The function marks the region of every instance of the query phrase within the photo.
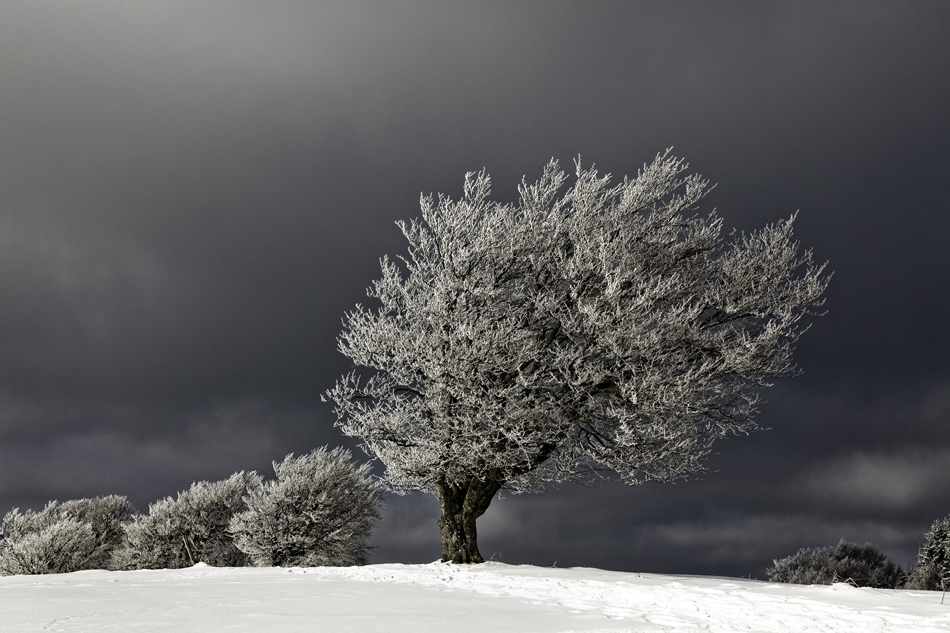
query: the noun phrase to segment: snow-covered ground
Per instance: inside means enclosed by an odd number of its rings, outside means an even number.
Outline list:
[[[556,569],[489,563],[471,567],[435,563],[428,565],[379,565],[345,568],[213,568],[200,565],[190,569],[122,572],[90,571],[59,575],[0,577],[0,632],[121,632],[125,633],[234,631],[262,633],[325,632],[538,632],[730,631],[791,632],[831,631],[924,633],[950,630],[950,599],[941,605],[941,593],[861,589],[842,584],[830,586],[797,586],[736,579],[610,572],[586,568]]]

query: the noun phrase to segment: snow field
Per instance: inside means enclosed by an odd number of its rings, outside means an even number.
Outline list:
[[[266,633],[308,631],[421,633],[488,632],[628,633],[646,631],[860,632],[929,633],[950,630],[950,601],[942,605],[940,593],[852,588],[848,585],[800,586],[736,579],[610,572],[584,568],[556,569],[488,563],[470,567],[435,563],[428,565],[377,565],[341,568],[215,568],[200,565],[190,569],[120,572],[90,571],[44,576],[0,577],[0,632],[197,632],[228,631]]]

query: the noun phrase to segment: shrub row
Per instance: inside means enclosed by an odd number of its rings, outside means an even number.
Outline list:
[[[354,466],[349,450],[320,448],[300,457],[289,456],[274,465],[276,480],[266,481],[256,473],[239,472],[220,482],[195,482],[189,489],[151,504],[147,514],[137,514],[125,497],[112,496],[51,503],[39,512],[13,510],[4,517],[0,532],[0,575],[62,573],[88,569],[110,569],[115,570],[181,568],[201,562],[214,566],[302,566],[363,564],[368,554],[367,542],[375,520],[381,518],[380,507],[381,488],[370,475],[368,465]]]

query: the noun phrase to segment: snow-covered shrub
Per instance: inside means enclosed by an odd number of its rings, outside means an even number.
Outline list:
[[[354,466],[349,451],[338,448],[329,451],[324,447],[299,458],[289,454],[281,463],[273,462],[277,480],[268,481],[250,491],[245,499],[247,509],[234,517],[229,526],[238,547],[247,554],[255,566],[340,566],[366,563],[367,542],[375,519],[381,518],[380,507],[381,488],[369,474],[370,465]]]
[[[901,570],[892,562],[875,546],[870,544],[860,545],[841,540],[837,546],[801,549],[794,555],[778,560],[773,561],[775,566],[767,570],[769,581],[802,584],[831,584],[835,582],[848,582],[860,587],[891,588],[895,587],[901,576]]]
[[[0,574],[28,574],[59,573],[89,569],[108,569],[113,549],[120,543],[122,531],[121,524],[134,514],[134,509],[125,497],[111,496],[67,501],[61,504],[55,501],[50,502],[39,512],[29,511],[21,513],[15,508],[4,517],[0,545]]]
[[[199,562],[214,566],[242,566],[247,564],[247,556],[235,546],[226,528],[233,515],[244,508],[243,499],[249,488],[260,487],[260,478],[255,472],[247,473],[242,471],[223,481],[194,483],[189,490],[180,492],[176,499],[167,497],[150,505],[148,515],[138,515],[126,524],[122,544],[113,555],[113,566],[117,569],[150,569],[190,567]]]
[[[84,569],[109,569],[112,553],[121,542],[123,534],[122,524],[131,519],[135,514],[135,510],[131,503],[123,496],[111,495],[89,499],[70,500],[62,503],[57,509],[60,516],[73,519],[89,525],[96,539],[96,547]]]
[[[88,524],[71,519],[40,523],[35,520],[38,514],[29,511],[25,514],[20,514],[18,509],[14,509],[4,517],[4,536],[0,550],[0,574],[6,575],[23,574],[59,574],[83,569],[96,548],[96,538]],[[12,528],[8,534],[7,527]]]
[[[936,520],[932,525],[930,531],[926,534],[925,541],[918,554],[917,566],[908,571],[901,587],[907,589],[942,590],[950,589],[950,516]]]

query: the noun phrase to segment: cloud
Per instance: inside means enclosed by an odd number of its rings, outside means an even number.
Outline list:
[[[639,551],[646,564],[663,566],[663,556],[682,560],[701,559],[708,568],[722,567],[726,569],[762,567],[757,577],[765,578],[765,569],[772,560],[793,554],[801,548],[833,545],[842,539],[863,544],[868,542],[876,545],[900,564],[905,565],[914,559],[919,542],[905,525],[898,526],[890,522],[838,520],[819,516],[795,514],[769,514],[750,516],[738,516],[703,522],[691,522],[685,521],[647,525],[638,532],[638,540],[645,545]]]
[[[440,537],[437,523],[440,513],[438,501],[434,496],[416,492],[401,496],[390,494],[384,495],[383,518],[377,525],[371,540],[374,550],[371,554],[371,562],[388,562],[423,563],[441,559]],[[363,456],[354,452],[354,457],[358,460]]]
[[[91,343],[101,343],[106,336],[115,336],[117,328],[127,328],[134,322],[159,318],[170,304],[171,280],[169,270],[143,243],[104,224],[88,224],[69,214],[53,214],[45,210],[15,209],[0,215],[0,284],[7,299],[0,314],[10,327],[22,326],[21,335],[7,340],[30,344],[31,354],[37,354],[36,340],[28,340],[23,334],[36,327],[37,321],[48,321],[48,328]],[[16,363],[23,363],[29,360],[17,356]]]
[[[0,439],[0,506],[36,506],[39,499],[67,499],[112,494],[126,495],[143,511],[150,502],[186,488],[195,480],[220,480],[239,470],[256,470],[265,476],[273,476],[272,461],[280,461],[287,453],[301,454],[323,444],[340,445],[329,425],[320,425],[312,413],[290,404],[245,398],[197,406],[193,409],[165,407],[148,411],[142,406],[99,406],[77,411],[64,406],[52,421],[43,418],[54,413],[50,408],[38,410],[6,399],[0,408],[4,431]],[[32,421],[42,425],[34,434],[20,431]]]
[[[869,453],[858,451],[813,468],[804,475],[805,486],[812,494],[836,504],[842,504],[877,512],[896,512],[905,511],[931,496],[937,491],[945,491],[950,484],[950,448],[924,448],[904,447],[893,453]]]

